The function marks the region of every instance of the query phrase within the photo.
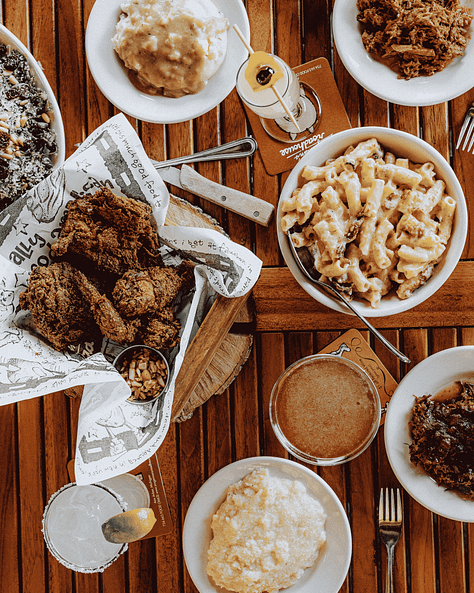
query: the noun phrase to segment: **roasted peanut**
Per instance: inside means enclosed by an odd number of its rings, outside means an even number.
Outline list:
[[[151,400],[157,397],[163,390],[166,384],[167,378],[167,367],[163,360],[157,357],[155,353],[148,349],[138,349],[128,358],[124,359],[119,370],[121,375],[130,387],[132,392],[129,400]]]

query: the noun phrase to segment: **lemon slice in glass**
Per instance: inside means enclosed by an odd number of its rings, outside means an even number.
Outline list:
[[[150,532],[156,522],[154,511],[150,508],[138,508],[115,515],[102,524],[101,529],[106,540],[112,543],[121,543],[132,542],[141,539]]]

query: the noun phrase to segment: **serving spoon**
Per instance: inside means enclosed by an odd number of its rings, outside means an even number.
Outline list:
[[[258,147],[256,140],[251,137],[244,137],[218,146],[188,155],[154,163],[154,167],[158,170],[181,164],[239,158],[250,156],[254,154]]]
[[[352,304],[349,300],[344,297],[336,288],[320,280],[321,274],[315,269],[311,255],[306,248],[297,248],[291,238],[291,230],[288,234],[288,243],[293,256],[299,268],[303,273],[312,283],[317,285],[329,292],[348,307],[366,326],[370,332],[392,352],[396,356],[403,362],[408,364],[412,361],[402,353],[394,346],[374,327],[370,323]]]

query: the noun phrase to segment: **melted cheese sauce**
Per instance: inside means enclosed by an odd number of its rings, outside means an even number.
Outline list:
[[[161,94],[171,97],[179,97],[200,92],[220,67],[225,57],[227,48],[227,31],[229,24],[211,0],[133,0],[122,5],[123,12],[116,28],[116,33],[112,40],[116,51],[130,72],[129,76],[132,82],[142,91],[151,94]]]

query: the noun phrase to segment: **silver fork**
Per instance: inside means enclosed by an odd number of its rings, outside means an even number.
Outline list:
[[[474,136],[473,132],[474,128],[474,101],[470,106],[465,116],[456,147],[458,149],[465,135],[464,143],[461,150],[466,150],[467,143],[470,142],[466,151],[470,151],[473,145],[474,141]]]
[[[403,517],[401,497],[399,489],[396,490],[396,504],[395,501],[395,494],[394,489],[390,489],[390,497],[388,487],[385,491],[382,488],[380,494],[378,520],[380,538],[385,545],[387,550],[387,569],[385,593],[393,593],[393,568],[394,548],[400,537],[402,529],[402,521]]]

